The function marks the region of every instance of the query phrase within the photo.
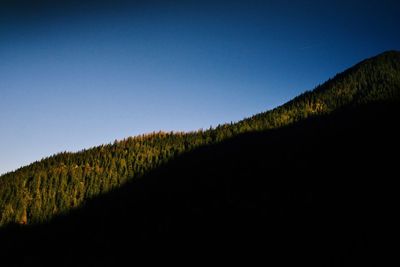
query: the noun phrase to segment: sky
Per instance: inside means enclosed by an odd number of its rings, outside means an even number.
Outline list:
[[[61,0],[0,0],[0,174],[8,172],[47,156],[64,151],[76,151],[131,136],[160,130],[189,131],[238,120],[280,105],[306,90],[310,90],[329,78],[362,60],[388,50],[400,50],[399,17],[400,5],[397,0],[361,1],[350,0],[328,1],[292,1],[288,0],[240,1],[187,1]]]

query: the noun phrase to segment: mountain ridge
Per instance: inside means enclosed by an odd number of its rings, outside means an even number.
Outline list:
[[[60,153],[24,167],[16,171],[0,176],[0,207],[2,211],[0,215],[0,225],[14,222],[23,224],[44,222],[54,215],[64,213],[71,209],[84,204],[86,200],[123,185],[127,180],[138,179],[153,169],[163,165],[177,156],[201,146],[213,144],[247,132],[277,129],[305,119],[330,113],[340,108],[351,105],[357,106],[380,101],[395,101],[399,99],[400,85],[400,52],[394,51],[388,51],[371,58],[364,60],[312,90],[299,95],[292,100],[272,110],[255,115],[233,124],[222,124],[213,129],[184,133],[166,133],[162,132],[128,138],[109,145],[103,145],[75,153]]]
[[[252,119],[264,116],[268,113],[275,111],[288,106],[305,97],[309,94],[318,91],[328,90],[330,86],[325,86],[332,82],[336,79],[345,76],[345,75],[356,71],[365,64],[377,59],[381,60],[383,58],[388,57],[397,58],[398,61],[400,56],[400,51],[394,50],[389,50],[380,54],[361,61],[344,71],[335,75],[334,77],[328,79],[327,81],[311,90],[308,90],[304,92],[285,103],[269,110],[255,114],[235,122],[232,124],[238,124],[243,123],[247,121],[251,121]],[[18,168],[0,175],[0,177],[16,172],[22,169],[31,165],[55,156],[66,153],[70,154],[81,153],[85,152],[85,151],[109,145],[112,145],[112,142],[99,145],[72,152],[67,151],[56,153],[50,156],[48,156],[24,166]],[[141,134],[134,136],[130,136],[119,141],[122,142],[127,139],[136,138],[141,138],[150,137],[155,134],[160,133],[165,134],[169,134],[173,133],[178,134],[186,134],[195,133],[203,130],[196,130],[187,132],[175,131],[165,131],[161,130],[148,133]],[[229,125],[229,123],[224,123],[217,126],[220,127],[225,125]],[[116,140],[113,142],[119,142]]]
[[[164,253],[176,260],[188,254],[193,262],[199,259],[212,260],[214,256],[224,260],[235,255],[273,265],[344,266],[382,266],[385,236],[390,236],[389,218],[397,202],[391,199],[396,196],[393,175],[396,171],[397,159],[393,156],[400,147],[398,126],[400,78],[400,52],[391,52],[372,59],[318,87],[321,92],[309,92],[298,98],[259,117],[255,116],[236,124],[225,124],[211,130],[189,133],[160,133],[128,139],[75,154],[62,154],[37,163],[15,174],[0,177],[0,196],[1,219],[4,226],[0,228],[0,255],[3,263],[10,266],[55,266],[91,266],[124,265],[153,257],[163,258]],[[325,109],[316,108],[321,101]]]

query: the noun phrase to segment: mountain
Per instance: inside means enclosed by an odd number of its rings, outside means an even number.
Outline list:
[[[399,131],[397,126],[400,95],[400,52],[389,51],[359,63],[325,83],[279,107],[232,124],[225,124],[212,129],[188,133],[156,133],[131,138],[76,153],[62,153],[42,160],[0,177],[0,220],[3,227],[0,233],[0,255],[11,265],[57,264],[62,266],[81,265],[114,265],[117,260],[129,260],[133,263],[145,250],[160,251],[175,250],[172,256],[182,253],[205,257],[226,255],[222,249],[238,256],[251,248],[252,258],[262,255],[265,263],[280,265],[306,263],[310,265],[362,265],[372,266],[381,263],[379,243],[385,230],[384,222],[393,204],[388,198],[395,195],[391,190],[395,171]]]
[[[234,124],[227,124],[221,125],[214,129],[189,133],[155,133],[131,138],[109,145],[101,146],[76,153],[62,153],[37,162],[13,172],[0,177],[0,225],[16,222],[25,224],[39,223],[47,221],[57,214],[63,214],[73,208],[81,206],[89,199],[119,187],[129,180],[136,180],[148,172],[168,162],[178,155],[192,150],[200,146],[214,144],[245,132],[260,131],[282,127],[305,119],[311,116],[327,114],[346,106],[357,106],[378,101],[393,101],[399,98],[400,74],[399,52],[387,52],[375,57],[364,61],[337,76],[310,92],[306,92],[287,103],[273,110],[259,114]]]

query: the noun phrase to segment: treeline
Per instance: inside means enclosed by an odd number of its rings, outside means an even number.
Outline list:
[[[186,133],[160,132],[128,138],[124,140],[86,150],[76,153],[61,153],[42,160],[0,177],[0,225],[11,223],[27,224],[44,222],[50,220],[54,215],[65,213],[71,209],[82,205],[89,199],[118,187],[130,180],[138,179],[145,174],[181,154],[192,150],[200,146],[217,143],[242,133],[253,131],[264,131],[270,129],[275,129],[312,116],[327,114],[346,106],[351,105],[355,106],[378,101],[400,100],[400,53],[392,51],[364,61],[358,64],[316,88],[297,97],[285,104],[270,111],[262,113],[235,123],[219,125],[218,127]]]

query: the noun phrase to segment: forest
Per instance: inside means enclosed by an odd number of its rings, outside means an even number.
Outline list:
[[[281,128],[310,118],[328,115],[344,108],[353,108],[373,103],[390,102],[397,103],[400,95],[400,52],[390,51],[364,61],[339,74],[313,90],[302,94],[287,103],[272,110],[252,116],[235,123],[222,124],[214,128],[192,132],[158,132],[127,138],[123,140],[74,153],[64,152],[41,160],[0,177],[0,225],[15,224],[36,224],[50,221],[56,215],[64,215],[76,208],[83,206],[88,201],[122,186],[128,182],[137,180],[161,166],[165,165],[179,156],[201,147],[217,144],[246,133],[262,132]]]

